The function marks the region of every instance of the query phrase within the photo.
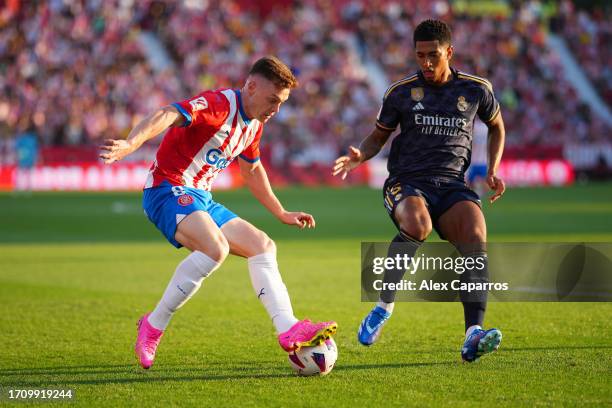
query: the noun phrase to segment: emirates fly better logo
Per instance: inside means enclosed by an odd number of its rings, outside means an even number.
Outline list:
[[[414,121],[416,125],[419,125],[422,134],[438,135],[451,136],[458,136],[465,132],[468,125],[468,119],[461,117],[449,117],[438,115],[425,115],[417,112],[414,116]]]

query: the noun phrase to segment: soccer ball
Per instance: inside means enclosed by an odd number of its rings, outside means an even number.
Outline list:
[[[303,347],[296,351],[290,352],[288,356],[289,362],[296,374],[303,376],[321,375],[322,376],[327,375],[333,368],[338,356],[338,352],[336,344],[332,337],[319,345],[310,347]]]

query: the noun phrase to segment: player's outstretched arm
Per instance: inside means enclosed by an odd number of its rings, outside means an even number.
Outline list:
[[[110,164],[123,158],[137,150],[142,144],[156,136],[172,126],[179,126],[183,124],[184,118],[174,106],[169,105],[159,109],[146,117],[133,128],[129,134],[127,139],[106,139],[104,145],[100,147],[103,152],[98,156],[103,159],[105,164]]]
[[[492,204],[503,195],[505,191],[505,184],[503,180],[497,176],[497,173],[503,152],[505,140],[505,129],[501,111],[492,121],[487,124],[489,130],[488,135],[488,168],[486,181],[493,194],[489,199]]]
[[[316,224],[313,216],[303,212],[292,212],[286,211],[274,193],[269,182],[266,171],[260,161],[253,163],[248,162],[240,158],[239,164],[241,175],[250,191],[261,204],[284,224],[297,226],[301,229],[306,227],[310,228],[314,228]]]
[[[392,132],[376,128],[375,128],[373,132],[361,142],[359,149],[352,146],[349,147],[349,154],[336,159],[332,172],[333,176],[340,175],[342,179],[345,179],[348,173],[365,161],[368,160],[377,154],[382,148],[388,139]]]

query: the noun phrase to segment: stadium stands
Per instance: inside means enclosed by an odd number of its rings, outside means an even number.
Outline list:
[[[609,64],[612,60],[612,52],[609,45],[612,40],[612,26],[610,15],[601,10],[596,10],[591,13],[581,10],[576,10],[571,1],[563,0],[559,7],[559,11],[551,21],[551,30],[562,35],[574,54],[581,64],[584,70],[608,106],[612,106],[612,68]]]
[[[192,1],[83,1],[62,0],[47,2],[8,2],[0,12],[0,140],[6,141],[27,129],[35,129],[43,146],[96,145],[106,137],[126,136],[132,126],[146,113],[162,105],[191,96],[206,88],[237,87],[255,57],[272,53],[287,61],[298,74],[301,86],[266,129],[266,157],[275,168],[310,165],[326,167],[348,144],[355,144],[371,131],[382,96],[372,86],[360,57],[371,58],[383,68],[391,82],[417,70],[412,55],[412,30],[417,22],[428,17],[444,18],[453,26],[457,68],[491,79],[504,110],[509,147],[562,146],[572,143],[611,143],[612,130],[577,99],[575,92],[563,78],[558,57],[545,46],[547,19],[539,2],[534,1],[492,12],[457,12],[445,1],[338,0],[331,6],[328,0],[304,0],[289,7],[275,0],[262,9],[247,7],[238,1],[224,1],[217,5]],[[576,11],[567,0],[556,10],[550,22],[565,38],[604,98],[610,103],[611,74],[607,41],[610,35],[610,16]],[[143,52],[138,38],[145,29],[155,34],[173,59],[173,68],[155,72]]]

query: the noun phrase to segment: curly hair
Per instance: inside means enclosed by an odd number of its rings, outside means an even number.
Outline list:
[[[417,41],[439,41],[440,44],[451,44],[451,30],[448,24],[440,20],[429,19],[423,21],[414,29],[413,40],[415,46]]]

